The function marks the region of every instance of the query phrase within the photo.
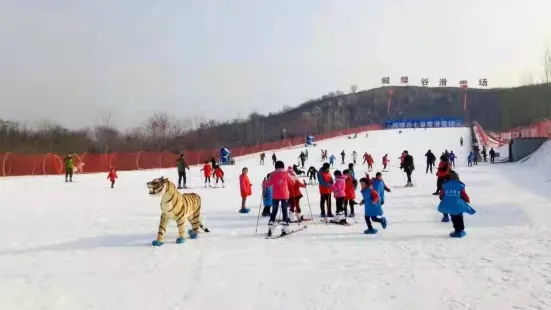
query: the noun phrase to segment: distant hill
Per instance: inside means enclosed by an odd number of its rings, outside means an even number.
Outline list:
[[[294,108],[288,107],[279,112],[266,115],[252,113],[246,120],[236,120],[222,123],[212,120],[203,122],[197,130],[185,132],[167,115],[156,115],[144,126],[124,135],[113,128],[103,126],[75,131],[69,130],[59,126],[53,126],[37,131],[30,131],[14,122],[0,121],[0,152],[16,152],[31,153],[52,152],[56,153],[75,152],[100,152],[171,151],[213,149],[223,145],[229,147],[248,146],[278,140],[283,136],[294,137],[320,133],[372,124],[382,124],[385,120],[401,118],[456,117],[466,118],[466,122],[477,121],[487,130],[500,131],[519,126],[528,125],[545,118],[551,118],[551,84],[541,84],[514,88],[472,89],[467,90],[468,109],[466,115],[463,110],[463,90],[459,88],[401,86],[383,87],[347,94],[340,92],[331,93],[314,100],[310,100]],[[388,91],[391,87],[393,92],[391,111],[387,114]]]
[[[481,89],[467,89],[467,114],[463,110],[463,89],[448,87],[427,87],[405,86],[382,87],[350,94],[334,93],[326,95],[319,99],[306,102],[295,108],[288,108],[281,112],[266,116],[251,114],[248,120],[218,125],[214,123],[194,133],[179,139],[189,145],[203,145],[210,148],[223,144],[231,146],[242,145],[251,145],[262,142],[280,139],[282,129],[286,130],[287,136],[299,136],[308,133],[312,134],[376,123],[382,124],[386,119],[405,118],[425,118],[437,116],[466,118],[467,122],[476,120],[487,130],[499,131],[522,125],[527,125],[547,117],[551,117],[551,85],[546,84],[509,88]],[[387,113],[388,90],[392,88],[392,102],[390,113]],[[212,142],[207,144],[205,140]]]

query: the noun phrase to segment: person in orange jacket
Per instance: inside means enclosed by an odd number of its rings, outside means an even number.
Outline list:
[[[373,171],[373,166],[374,160],[371,154],[368,154],[367,161],[368,167],[368,171]]]
[[[241,205],[241,209],[238,211],[241,213],[247,213],[251,210],[247,208],[246,207],[246,203],[247,197],[252,195],[252,185],[247,174],[248,174],[248,168],[244,167],[242,170],[242,173],[239,178],[240,182],[240,191],[242,200]]]
[[[331,206],[331,197],[332,191],[333,179],[330,172],[330,164],[325,162],[318,172],[318,178],[320,197],[320,205],[321,217],[334,217],[332,213]],[[327,210],[324,208],[327,203]]]
[[[442,184],[448,179],[449,174],[451,170],[451,167],[449,163],[448,158],[445,154],[440,157],[440,161],[437,170],[436,174],[437,176],[437,190],[432,194],[435,195],[439,195],[440,192],[442,188]]]
[[[203,168],[200,170],[203,171],[205,182],[204,180],[205,184],[204,186],[206,189],[207,185],[207,181],[210,188],[211,187],[212,187],[211,183],[212,167],[209,162],[210,161],[205,161]]]
[[[112,167],[109,172],[107,178],[108,179],[110,180],[111,184],[111,188],[114,188],[115,180],[118,179],[118,178],[115,167]]]
[[[301,213],[300,200],[303,196],[299,188],[305,188],[306,186],[305,181],[300,181],[295,172],[293,167],[289,166],[287,171],[291,176],[295,182],[289,187],[289,200],[290,212],[289,216],[290,222],[301,222],[305,219]]]
[[[221,181],[222,185],[222,187],[225,187],[224,178],[223,180],[224,174],[224,173],[220,166],[218,164],[214,170],[214,174],[216,178],[215,183],[215,188],[219,186],[218,185],[219,180]]]

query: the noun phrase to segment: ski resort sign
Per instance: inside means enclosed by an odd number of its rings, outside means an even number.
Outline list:
[[[386,129],[396,129],[419,128],[439,128],[460,127],[464,126],[462,119],[456,118],[433,118],[429,119],[416,119],[400,120],[396,120],[386,121],[384,127]]]

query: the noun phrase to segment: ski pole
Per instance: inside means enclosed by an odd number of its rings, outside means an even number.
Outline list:
[[[260,210],[262,209],[263,196],[261,194],[260,200],[260,204],[258,212],[256,227],[255,231],[255,235],[257,234],[259,223],[260,214]]]
[[[311,216],[312,222],[313,220],[313,214],[310,201],[308,192],[307,187],[305,187],[305,191],[308,204]]]

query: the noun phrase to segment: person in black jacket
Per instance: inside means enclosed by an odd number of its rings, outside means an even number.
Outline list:
[[[414,169],[414,161],[413,156],[409,155],[408,151],[404,151],[405,156],[404,159],[403,163],[401,164],[400,168],[403,169],[407,176],[407,183],[404,187],[411,187],[413,186],[411,176]]]
[[[496,153],[494,149],[492,147],[490,151],[489,150],[490,160],[492,164],[495,163],[495,159]]]
[[[427,153],[425,154],[426,160],[426,173],[428,173],[430,169],[430,171],[431,175],[433,173],[433,169],[436,158],[435,156],[430,149],[429,149]]]

